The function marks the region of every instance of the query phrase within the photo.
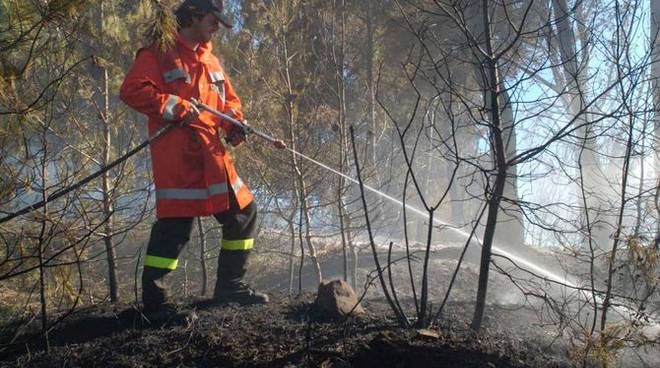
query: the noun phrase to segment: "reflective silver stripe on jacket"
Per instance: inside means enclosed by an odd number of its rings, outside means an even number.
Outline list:
[[[215,93],[219,95],[221,99],[223,104],[226,102],[226,97],[224,85],[225,79],[223,72],[210,72],[211,87]]]
[[[211,195],[224,194],[228,192],[228,187],[226,183],[211,184],[208,188],[184,189],[171,188],[165,189],[160,189],[156,190],[156,200],[166,199],[189,200],[204,200],[209,198]]]
[[[223,81],[224,83],[224,74],[221,72],[211,72],[210,75],[210,79],[212,83],[217,83],[215,82]]]
[[[232,184],[232,189],[234,193],[238,193],[239,189],[243,186],[243,183],[240,177],[237,176],[235,181],[233,185]]]
[[[178,69],[173,69],[168,71],[164,73],[163,74],[164,81],[167,83],[171,82],[177,79],[184,78],[185,78],[187,84],[191,83],[191,78],[189,74],[183,69],[177,68]]]
[[[189,200],[204,200],[209,198],[211,195],[224,194],[228,192],[228,187],[226,183],[211,184],[208,188],[184,189],[169,188],[156,190],[156,200],[166,199]],[[232,187],[233,192],[237,193],[244,184],[240,177],[237,177]]]
[[[167,121],[171,121],[175,119],[176,113],[176,106],[178,103],[178,97],[174,95],[168,95],[168,99],[166,103],[165,108],[162,115],[162,118]]]
[[[212,84],[211,87],[216,94],[218,94],[221,99],[222,103],[225,104],[226,102],[226,97],[224,89],[224,86],[220,87],[214,84]]]

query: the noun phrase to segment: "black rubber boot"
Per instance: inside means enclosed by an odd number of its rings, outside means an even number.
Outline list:
[[[177,308],[174,304],[168,303],[168,286],[165,281],[165,277],[170,271],[156,268],[145,267],[143,271],[142,281],[143,299],[144,308],[142,309],[142,313],[147,323],[152,324],[156,324],[172,320],[176,316],[178,312]]]
[[[168,322],[174,320],[179,317],[180,312],[178,307],[174,304],[168,303],[161,303],[163,304],[145,305],[145,306],[142,312],[147,322],[151,324],[164,322]]]
[[[160,219],[153,225],[145,258],[142,277],[142,297],[145,313],[155,311],[159,312],[171,310],[168,303],[168,292],[169,286],[167,280],[168,276],[176,267],[176,260],[183,248],[189,240],[192,227],[193,218],[168,218],[166,219]],[[149,261],[155,257],[157,262]]]
[[[165,305],[168,299],[168,286],[165,280],[165,276],[171,271],[169,270],[160,269],[148,267],[144,267],[142,278],[142,297],[145,311],[149,310],[150,311],[159,309],[161,305]]]
[[[254,290],[247,284],[242,281],[247,269],[247,262],[250,254],[250,250],[233,250],[221,249],[218,265],[218,275],[214,295],[214,302],[219,304],[230,303],[236,303],[244,305],[251,304],[264,304],[269,302],[269,297],[265,294]]]

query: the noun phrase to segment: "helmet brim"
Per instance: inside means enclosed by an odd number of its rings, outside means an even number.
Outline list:
[[[233,24],[220,12],[216,11],[213,11],[214,14],[225,27],[230,29],[233,28]]]

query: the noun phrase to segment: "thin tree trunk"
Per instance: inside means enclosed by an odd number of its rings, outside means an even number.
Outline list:
[[[651,51],[652,49],[651,79],[653,95],[654,127],[654,132],[655,142],[660,141],[660,1],[654,0],[650,0],[650,9],[651,19],[650,24],[651,30],[650,35]],[[655,159],[656,177],[660,177],[660,144],[655,144]]]
[[[423,170],[423,178],[421,181],[423,184],[422,189],[430,199],[429,203],[435,201],[435,196],[432,194],[439,193],[439,191],[430,189],[437,187],[436,179],[434,176],[434,169],[436,162],[434,162],[433,151],[434,153],[433,142],[435,136],[434,121],[435,118],[433,108],[436,99],[435,98],[429,106],[429,113],[425,116],[424,120],[428,120],[429,124],[427,134],[428,138],[426,150],[425,166]],[[425,244],[429,235],[428,233],[429,229],[428,224],[423,221],[418,221],[414,230],[414,240],[422,244]],[[422,292],[422,300],[424,296]]]
[[[496,173],[492,192],[488,201],[488,214],[482,247],[478,287],[475,310],[471,326],[473,330],[477,331],[481,328],[486,301],[490,265],[492,254],[492,245],[494,238],[501,199],[504,191],[506,176],[506,155],[502,133],[499,98],[500,90],[499,70],[492,49],[492,42],[490,30],[490,21],[488,5],[488,0],[482,0],[482,17],[484,28],[484,39],[487,56],[484,64],[487,69],[484,73],[488,79],[486,83],[487,89],[484,95],[488,97],[487,103],[490,120],[490,130],[495,169]]]
[[[632,117],[632,112],[630,112],[628,138],[624,157],[625,161],[622,170],[622,178],[620,198],[620,204],[614,237],[613,245],[608,260],[608,273],[606,285],[606,291],[602,307],[600,330],[603,334],[606,327],[607,313],[611,305],[611,301],[613,285],[613,279],[616,265],[615,263],[618,246],[621,241],[622,231],[624,219],[624,213],[626,206],[627,198],[626,198],[628,181],[633,144],[634,120]]]
[[[515,206],[518,201],[517,176],[517,167],[507,168],[507,177],[505,181],[503,196],[511,201],[501,202],[500,205],[503,210],[499,216],[499,222],[495,236],[495,241],[501,244],[510,245],[517,248],[521,247],[525,244],[524,237],[524,230],[521,216],[517,215],[519,211]],[[506,157],[514,157],[517,151],[516,132],[513,112],[509,97],[508,90],[501,91],[502,109],[501,113],[502,123],[502,133],[505,147]]]
[[[302,205],[297,205],[298,207],[299,218],[298,225],[298,235],[301,255],[300,260],[298,272],[299,285],[298,290],[298,295],[302,295],[303,285],[303,270],[305,258],[305,254],[303,236],[303,212]],[[299,192],[296,190],[296,196],[299,196]]]
[[[553,0],[553,7],[555,14],[555,22],[557,27],[560,56],[564,72],[563,79],[567,85],[566,89],[567,105],[571,116],[575,118],[575,124],[581,126],[578,131],[577,136],[588,138],[583,140],[585,148],[581,154],[581,165],[584,171],[584,178],[583,182],[587,195],[587,207],[583,210],[591,212],[588,216],[592,221],[591,227],[592,231],[588,235],[600,248],[605,249],[609,247],[609,233],[606,214],[607,210],[606,205],[598,196],[608,191],[602,184],[602,177],[600,165],[597,156],[597,145],[595,139],[591,138],[593,128],[589,124],[589,117],[586,111],[582,111],[586,104],[584,71],[586,67],[580,68],[576,46],[577,38],[573,29],[572,20],[577,12],[570,8],[566,0]],[[588,60],[583,57],[582,64],[588,64]]]
[[[376,163],[376,150],[378,134],[378,129],[376,125],[376,98],[373,67],[374,61],[374,35],[373,12],[373,7],[372,0],[366,0],[367,10],[366,18],[367,34],[366,60],[368,97],[368,116],[370,128],[369,129],[368,152],[366,165],[368,167]]]
[[[644,204],[644,192],[646,177],[646,171],[645,158],[647,150],[646,146],[647,134],[647,124],[643,124],[641,134],[641,147],[638,149],[642,152],[639,156],[639,165],[640,171],[637,197],[635,201],[636,213],[635,223],[633,232],[633,236],[637,237],[640,235],[640,231],[644,218],[643,214]]]
[[[654,133],[653,137],[654,147],[654,165],[656,178],[660,178],[660,144],[656,144],[660,141],[660,1],[654,0],[650,0],[650,7],[651,19],[650,24],[651,30],[650,34],[651,38],[652,62],[651,67],[651,85],[653,93],[653,125]],[[656,245],[660,240],[660,221],[657,221],[656,230]],[[656,186],[656,200],[660,192],[660,186]],[[660,214],[660,207],[656,207],[658,216]]]
[[[634,142],[635,127],[635,116],[636,112],[630,107],[631,101],[627,101],[630,97],[627,87],[624,82],[622,59],[625,52],[621,49],[620,40],[620,11],[618,2],[616,7],[616,18],[617,26],[616,33],[615,54],[618,58],[616,66],[617,76],[622,101],[627,113],[627,138],[623,166],[621,171],[620,201],[616,221],[614,224],[615,229],[613,240],[612,248],[609,255],[608,264],[608,270],[605,295],[602,306],[600,329],[601,336],[605,335],[608,311],[611,306],[612,291],[614,287],[613,282],[615,271],[618,246],[621,242],[622,233],[625,226],[624,221],[624,214],[628,203],[627,194],[628,181],[635,141]]]
[[[373,258],[380,283],[381,286],[386,299],[391,309],[395,314],[400,326],[403,327],[409,327],[409,323],[399,304],[397,304],[388,291],[388,286],[383,275],[383,269],[380,264],[378,256],[378,252],[375,244],[369,217],[369,213],[364,190],[364,185],[362,178],[358,157],[353,128],[351,126],[350,130],[352,150],[356,169],[357,177],[360,189],[360,196],[364,211],[365,221]],[[389,263],[387,267],[391,267]]]
[[[350,216],[347,216],[346,219],[347,220],[346,227],[348,229],[347,234],[347,239],[351,253],[352,258],[351,271],[351,281],[353,289],[357,291],[358,283],[358,279],[357,281],[358,276],[359,256],[359,249],[353,240],[353,238],[350,229],[352,228],[351,224],[351,220]]]
[[[497,87],[497,93],[488,72],[483,70],[483,63],[495,62],[494,67],[498,75],[498,83],[505,77],[500,75],[499,60],[481,60],[473,70],[474,78],[484,92],[484,99],[488,101],[493,98],[497,99],[498,107],[497,111],[499,122],[496,128],[501,136],[504,149],[504,157],[514,157],[517,151],[517,143],[515,119],[508,90]],[[506,167],[506,172],[502,196],[510,200],[505,202],[499,197],[498,204],[502,210],[497,213],[498,222],[493,241],[504,246],[511,246],[518,248],[524,245],[524,230],[522,216],[516,206],[519,200],[518,195],[517,167]],[[476,34],[482,36],[481,41],[492,43],[492,39],[485,39],[485,35],[493,36],[490,30],[483,27],[489,27],[475,20],[472,27],[477,30]],[[475,7],[473,15],[478,20],[485,15]],[[464,81],[463,75],[459,73],[460,81]],[[491,96],[494,92],[496,97]],[[492,144],[497,144],[492,140]]]
[[[109,170],[102,174],[103,202],[103,216],[107,219],[104,228],[103,242],[105,246],[108,266],[108,283],[110,295],[110,299],[112,303],[118,302],[118,283],[117,276],[115,246],[113,240],[113,235],[114,229],[113,222],[113,200],[111,194],[113,190],[112,185],[112,180]],[[104,63],[99,63],[100,72],[100,77],[102,80],[101,103],[97,104],[102,110],[99,115],[104,137],[102,153],[103,157],[102,162],[103,166],[107,166],[110,161],[110,154],[112,147],[110,124],[110,112],[108,71]],[[99,2],[100,12],[99,16],[100,44],[104,45],[104,31],[103,27],[104,11],[104,7],[103,2]]]
[[[207,295],[208,275],[208,271],[206,259],[206,237],[202,219],[201,216],[197,218],[198,231],[200,239],[200,259],[202,275],[202,283],[200,295],[203,297]]]
[[[416,327],[420,328],[424,328],[428,326],[429,318],[432,312],[429,308],[427,313],[428,301],[428,265],[430,257],[433,231],[434,226],[433,222],[434,218],[434,210],[429,210],[427,229],[427,234],[425,254],[422,275],[422,282],[418,320],[417,319]]]
[[[103,239],[106,250],[108,266],[108,279],[111,303],[115,303],[119,301],[118,292],[118,283],[117,276],[115,246],[113,240],[114,223],[113,214],[113,201],[111,197],[112,187],[110,175],[109,171],[102,175],[103,197],[103,205],[104,217],[107,218]],[[104,91],[104,116],[102,117],[103,123],[104,138],[103,155],[103,166],[108,165],[110,161],[111,139],[111,132],[109,126],[109,102],[108,73],[107,69],[103,67]]]
[[[346,25],[345,16],[345,0],[339,0],[339,7],[336,0],[334,4],[336,9],[338,6],[339,20],[339,54],[336,53],[333,45],[333,53],[336,69],[335,75],[337,86],[337,101],[339,132],[339,172],[344,173],[346,166],[345,149],[346,151],[346,90],[344,81],[345,43],[345,29]],[[343,277],[344,281],[348,281],[348,254],[347,250],[346,217],[344,198],[345,179],[338,175],[337,197],[338,215],[339,219],[343,262]]]
[[[291,174],[293,190],[295,195],[295,206],[298,210],[299,216],[297,236],[299,241],[300,249],[300,258],[298,272],[298,295],[301,295],[303,288],[303,270],[305,258],[305,252],[302,231],[303,233],[303,210],[300,197],[298,174],[299,172],[297,158],[293,152],[296,151],[296,137],[294,129],[294,116],[292,110],[294,106],[290,103],[287,105],[289,121],[291,147],[292,151],[291,153],[292,175]],[[293,227],[293,221],[291,222],[292,242],[292,248],[295,244],[296,231]],[[292,220],[295,215],[296,211],[292,211]],[[294,253],[292,249],[292,255]]]
[[[293,292],[294,275],[295,243],[296,238],[295,233],[295,229],[293,225],[293,218],[295,214],[295,211],[292,211],[288,224],[291,237],[291,244],[289,258],[289,279],[288,294],[291,299]]]
[[[337,202],[338,206],[338,213],[340,224],[341,243],[342,247],[343,273],[343,280],[348,282],[348,265],[347,238],[345,222],[345,216],[343,196],[342,190],[343,188],[343,183],[340,183],[337,190],[338,194]],[[338,179],[342,182],[343,182],[343,179]]]
[[[298,195],[304,221],[305,231],[305,238],[310,254],[317,278],[318,284],[322,279],[321,268],[317,258],[315,247],[313,243],[310,228],[311,222],[307,197],[306,183],[295,154],[291,151],[291,160],[298,186]],[[283,63],[287,93],[285,100],[285,106],[287,110],[289,122],[292,150],[296,151],[296,135],[295,133],[296,119],[293,100],[294,96],[290,74],[290,68],[289,64],[290,60],[288,52],[286,31],[284,31],[282,43],[283,47]]]
[[[40,163],[41,175],[42,199],[44,203],[42,214],[40,233],[38,239],[39,276],[39,284],[41,312],[41,324],[43,337],[45,344],[47,353],[50,353],[50,347],[48,331],[47,297],[46,299],[47,290],[44,260],[45,237],[48,215],[48,195],[47,191],[48,179],[48,162],[47,158],[48,152],[47,134],[45,128],[42,136],[43,142],[42,158]]]
[[[188,276],[187,263],[187,259],[184,259],[183,266],[184,271],[183,290],[183,294],[184,298],[188,296],[188,281],[189,283]]]
[[[310,255],[317,279],[317,286],[322,280],[322,273],[319,261],[316,252],[311,233],[311,221],[307,197],[308,195],[305,182],[302,174],[298,168],[296,168],[299,180],[299,185],[302,208],[302,212],[304,220],[305,234],[305,240],[309,250]]]

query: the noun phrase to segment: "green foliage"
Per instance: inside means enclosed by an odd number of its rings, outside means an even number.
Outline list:
[[[147,23],[146,38],[160,49],[165,51],[172,47],[176,39],[177,25],[176,17],[173,12],[173,6],[171,0],[147,0],[149,5],[150,15],[150,19]]]

